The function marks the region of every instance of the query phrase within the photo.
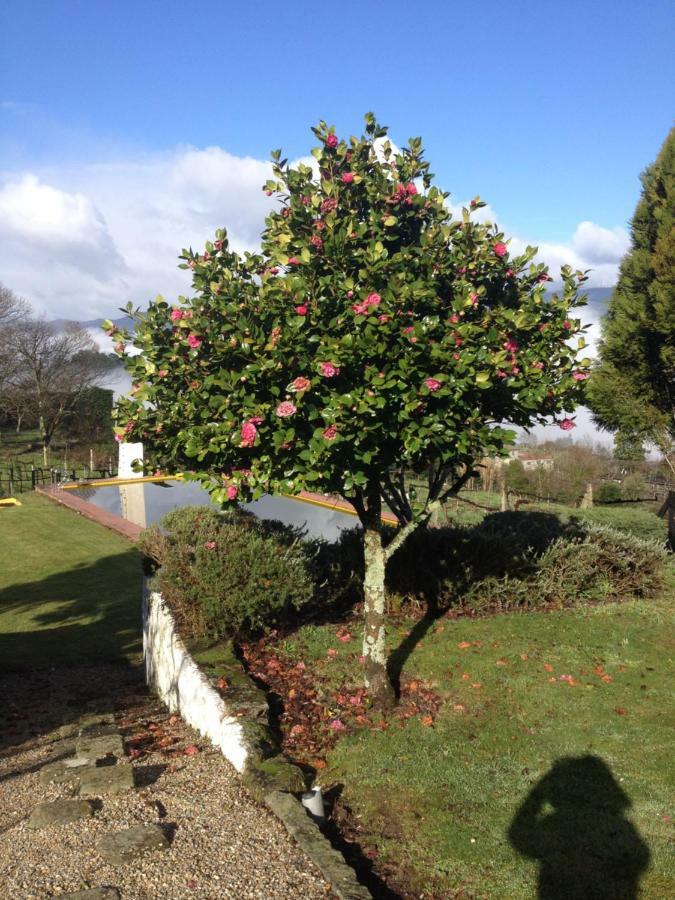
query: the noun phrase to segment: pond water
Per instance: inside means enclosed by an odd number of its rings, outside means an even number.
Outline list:
[[[117,516],[124,517],[141,525],[150,525],[175,508],[191,505],[211,505],[208,493],[196,482],[147,483],[122,487],[114,485],[94,488],[82,488],[72,491],[75,495]],[[263,519],[276,519],[290,525],[303,527],[309,537],[322,537],[330,541],[334,541],[342,530],[357,527],[358,521],[355,517],[336,510],[327,509],[289,498],[265,496],[259,500],[245,505],[246,509]]]

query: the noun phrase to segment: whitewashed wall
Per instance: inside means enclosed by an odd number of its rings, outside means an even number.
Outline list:
[[[160,594],[144,589],[143,612],[143,638],[146,679],[149,685],[172,712],[178,712],[184,720],[217,746],[239,772],[243,771],[248,754],[240,721],[235,717],[222,698],[211,686],[189,653],[176,631],[174,621]]]

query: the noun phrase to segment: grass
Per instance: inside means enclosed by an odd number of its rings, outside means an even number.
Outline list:
[[[141,571],[138,551],[123,538],[35,494],[23,494],[21,507],[0,510],[0,544],[3,558],[0,573],[0,670],[31,669],[93,661],[137,661],[141,648]]]
[[[634,898],[629,885],[639,881],[645,899],[675,895],[675,860],[669,852],[674,781],[670,753],[672,742],[673,609],[665,595],[660,599],[582,608],[564,612],[514,614],[478,619],[438,619],[406,659],[401,681],[433,688],[443,700],[432,725],[424,716],[389,721],[389,727],[358,730],[343,737],[327,757],[327,768],[320,772],[321,785],[342,785],[341,803],[350,811],[358,842],[408,897],[523,899],[538,896],[561,898]],[[358,682],[359,632],[350,623],[351,643],[339,642],[335,625],[306,626],[278,645],[278,655],[301,660],[319,676],[326,692]],[[391,649],[399,646],[418,620],[400,620],[390,634]]]

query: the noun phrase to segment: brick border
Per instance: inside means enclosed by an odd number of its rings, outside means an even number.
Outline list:
[[[131,541],[136,542],[139,538],[143,528],[74,495],[72,491],[64,491],[55,486],[35,488],[37,492],[87,518],[121,535]]]

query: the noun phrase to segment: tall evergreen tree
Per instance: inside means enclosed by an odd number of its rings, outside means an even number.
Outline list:
[[[619,435],[622,442],[652,444],[662,452],[671,470],[675,473],[675,129],[671,129],[656,160],[641,176],[642,193],[631,223],[632,246],[622,261],[618,282],[603,320],[598,362],[588,385],[587,397],[597,425]]]

